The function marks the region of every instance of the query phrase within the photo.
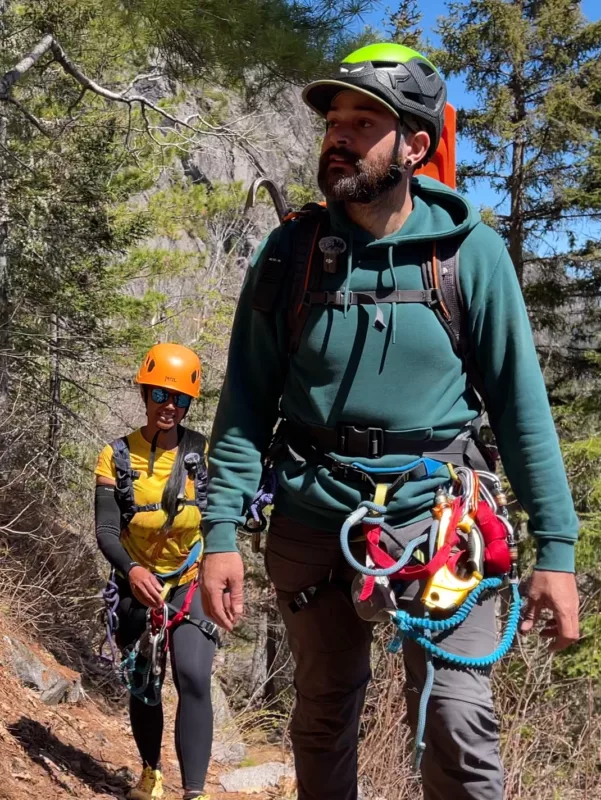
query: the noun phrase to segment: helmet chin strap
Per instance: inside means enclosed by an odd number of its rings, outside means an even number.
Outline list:
[[[402,124],[399,120],[396,130],[394,146],[391,158],[390,171],[391,185],[396,187],[403,177],[413,164],[409,158],[402,167],[399,163],[399,154],[402,135]]]

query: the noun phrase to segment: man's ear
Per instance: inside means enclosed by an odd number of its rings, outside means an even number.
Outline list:
[[[413,167],[418,167],[426,157],[429,149],[431,140],[429,134],[425,131],[411,132],[405,139],[406,144],[404,161],[411,160]]]

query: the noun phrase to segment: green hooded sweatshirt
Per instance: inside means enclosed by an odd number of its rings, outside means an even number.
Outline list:
[[[459,434],[479,413],[477,398],[468,387],[463,364],[453,351],[449,337],[431,309],[422,304],[382,305],[386,329],[374,329],[376,304],[339,308],[312,306],[297,353],[288,357],[286,308],[268,316],[251,308],[261,255],[279,238],[278,254],[290,252],[295,224],[288,223],[275,230],[259,247],[243,287],[233,327],[227,371],[214,424],[210,450],[208,508],[202,519],[207,553],[236,550],[236,527],[241,525],[260,479],[262,454],[267,451],[280,411],[290,421],[334,428],[341,422],[405,433],[411,439],[446,440]],[[578,525],[523,298],[511,260],[500,236],[481,221],[478,213],[466,200],[437,181],[422,177],[412,181],[413,209],[400,230],[379,240],[350,221],[339,204],[330,205],[331,233],[345,239],[347,262],[334,274],[323,274],[322,289],[359,291],[422,289],[421,265],[426,242],[461,236],[459,279],[467,315],[468,333],[487,399],[487,410],[505,470],[517,498],[530,517],[530,530],[537,540],[537,568],[573,572]],[[324,531],[338,531],[347,515],[369,496],[368,487],[339,481],[322,465],[301,466],[289,458],[278,464],[279,487],[275,506],[285,515]],[[449,477],[443,464],[433,477],[410,481],[397,491],[388,507],[387,520],[396,527],[426,516],[432,507],[436,488]],[[416,456],[399,454],[380,457],[376,465],[382,469],[409,464]],[[362,463],[374,467],[376,463],[365,458]]]

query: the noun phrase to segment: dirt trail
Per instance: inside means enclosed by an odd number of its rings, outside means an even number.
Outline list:
[[[59,800],[76,797],[82,800],[123,798],[139,772],[138,758],[129,727],[125,708],[116,711],[103,701],[89,698],[75,705],[48,706],[41,703],[35,692],[22,686],[0,660],[0,800]],[[178,769],[173,742],[174,691],[166,690],[166,717],[163,753],[163,767],[166,783],[165,800],[177,800],[182,796]],[[252,794],[222,793],[218,779],[228,768],[212,763],[206,790],[214,800],[269,800],[289,793],[281,787],[272,793]],[[281,760],[281,753],[273,748],[257,748],[248,751],[251,764]]]

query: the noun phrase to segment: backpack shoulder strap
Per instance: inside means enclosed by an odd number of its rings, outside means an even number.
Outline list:
[[[126,527],[136,513],[136,509],[134,493],[134,481],[140,474],[131,469],[131,465],[129,443],[127,436],[124,436],[111,443],[116,474],[116,497],[121,511],[122,527]]]
[[[328,220],[327,208],[316,203],[309,203],[300,210],[289,215],[283,220],[283,225],[293,225],[293,258],[286,258],[279,250],[279,236],[270,250],[266,252],[262,260],[253,298],[253,309],[266,313],[272,313],[281,303],[285,287],[289,286],[287,305],[288,337],[288,348],[291,353],[296,351],[310,308],[304,306],[303,300],[306,289],[318,287],[321,276],[320,262],[314,256],[320,233],[324,231]]]
[[[433,243],[432,253],[424,262],[422,266],[425,288],[439,289],[439,302],[432,307],[439,321],[447,333],[454,351],[463,362],[469,383],[478,395],[481,401],[484,402],[484,386],[473,355],[467,324],[467,314],[460,285],[459,272],[460,259],[459,254],[462,240],[459,236]]]
[[[319,289],[323,271],[323,257],[316,257],[317,246],[320,238],[326,233],[329,222],[329,215],[324,207],[318,206],[311,210],[306,217],[299,219],[294,245],[293,257],[290,262],[292,271],[287,313],[288,323],[288,350],[290,354],[294,353],[298,350],[303,330],[311,310],[311,306],[305,302],[306,291]]]
[[[197,432],[193,432],[194,434],[191,447],[185,455],[184,460],[184,465],[186,469],[187,475],[194,483],[194,503],[202,513],[206,508],[207,502],[207,492],[208,476],[205,458],[206,444],[206,440],[204,436]]]
[[[434,308],[436,314],[447,333],[456,354],[463,359],[466,344],[465,339],[466,326],[465,322],[463,298],[461,294],[459,278],[459,253],[460,241],[458,237],[433,243],[431,258],[426,266],[432,287],[440,290],[440,301]]]

